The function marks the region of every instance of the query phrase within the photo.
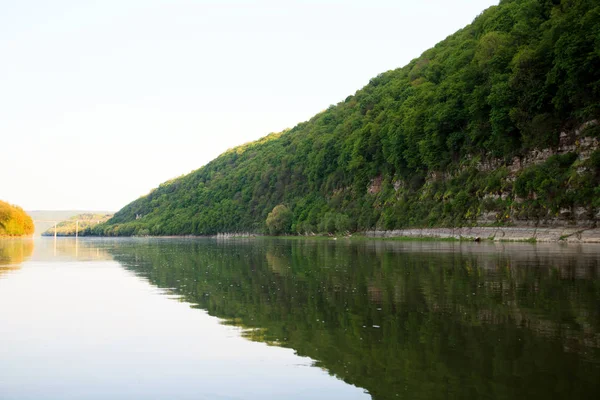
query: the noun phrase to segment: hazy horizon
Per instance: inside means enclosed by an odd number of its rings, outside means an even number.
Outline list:
[[[33,1],[5,4],[0,20],[0,49],[8,61],[0,66],[0,82],[3,88],[0,98],[0,126],[7,150],[0,161],[2,188],[0,198],[28,210],[117,210],[166,181],[201,167],[228,149],[293,126],[351,95],[379,73],[401,67],[430,47],[471,22],[481,11],[499,1],[378,1],[297,1],[279,2],[263,0],[249,3],[238,1],[113,1],[86,3],[64,0],[50,3]]]

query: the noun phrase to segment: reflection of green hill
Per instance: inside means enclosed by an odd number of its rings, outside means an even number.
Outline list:
[[[534,246],[511,253],[508,245],[502,251],[480,252],[483,246],[473,247],[445,244],[446,248],[415,250],[408,244],[392,244],[386,249],[366,243],[348,246],[326,242],[276,241],[235,242],[163,241],[139,242],[133,246],[124,244],[113,249],[115,259],[159,287],[168,288],[196,306],[233,324],[244,327],[249,338],[292,348],[299,354],[313,358],[317,364],[349,383],[366,388],[375,399],[407,398],[557,398],[561,397],[588,398],[599,390],[600,333],[600,293],[599,258],[596,252],[586,256],[576,252],[561,256]]]

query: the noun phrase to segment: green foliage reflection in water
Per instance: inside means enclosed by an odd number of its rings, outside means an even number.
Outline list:
[[[389,399],[397,397],[432,398],[589,398],[600,389],[600,261],[593,247],[571,250],[542,245],[518,244],[415,243],[379,242],[335,243],[321,241],[243,240],[228,242],[158,240],[119,245],[111,250],[116,260],[157,286],[171,290],[187,301],[232,324],[244,327],[250,339],[293,348],[299,354],[313,358],[317,364],[347,382],[367,389],[375,399]]]

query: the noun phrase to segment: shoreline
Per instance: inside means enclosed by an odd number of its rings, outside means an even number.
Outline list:
[[[464,227],[462,228],[423,228],[403,229],[387,231],[370,231],[364,232],[365,236],[371,238],[413,238],[417,239],[421,238],[438,239],[472,240],[476,241],[483,240],[501,242],[508,242],[583,243],[600,243],[600,228],[570,227],[572,228],[560,227],[552,228],[542,227]]]
[[[124,237],[177,239],[192,238],[211,238],[220,240],[233,238],[242,239],[266,238],[303,239],[332,240],[342,239],[359,240],[377,240],[452,241],[477,241],[547,243],[600,243],[600,228],[578,227],[485,227],[464,227],[460,228],[416,228],[392,230],[377,230],[358,232],[348,235],[292,235],[272,236],[245,232],[235,233],[220,233],[216,235],[197,236],[193,235],[145,236],[123,236]],[[78,237],[117,238],[121,236],[80,236]],[[59,237],[68,238],[75,237],[66,235]]]

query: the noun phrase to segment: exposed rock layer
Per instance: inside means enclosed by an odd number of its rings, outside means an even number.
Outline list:
[[[461,228],[434,228],[412,229],[405,229],[386,231],[371,231],[365,232],[366,236],[373,237],[389,238],[394,237],[433,238],[478,239],[500,241],[525,241],[548,242],[593,243],[600,243],[600,228],[594,228],[590,229],[582,228],[552,228],[520,227],[465,227]]]

